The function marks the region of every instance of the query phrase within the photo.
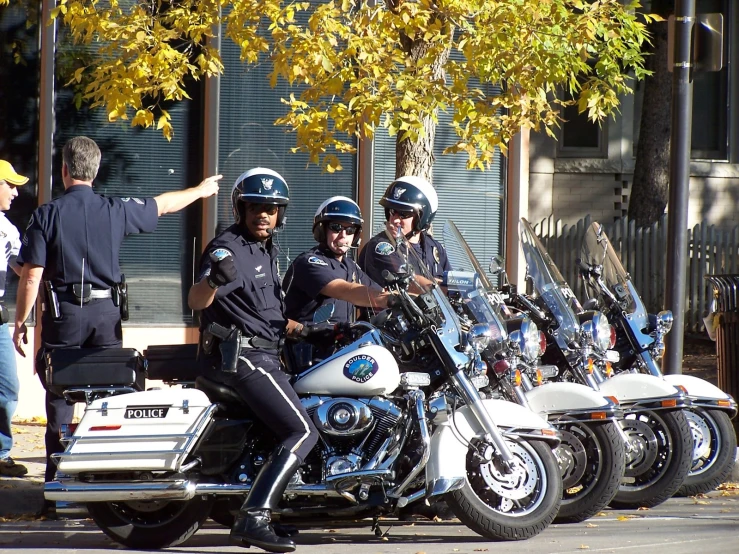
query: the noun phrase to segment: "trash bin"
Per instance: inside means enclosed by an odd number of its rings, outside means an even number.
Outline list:
[[[717,347],[717,383],[718,387],[735,398],[739,398],[739,275],[733,274],[726,274],[722,275],[706,275],[705,279],[713,285],[716,308],[715,327]],[[739,436],[739,420],[732,421]]]

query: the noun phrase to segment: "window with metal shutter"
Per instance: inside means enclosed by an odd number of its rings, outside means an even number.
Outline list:
[[[442,240],[441,230],[445,221],[453,220],[484,268],[491,256],[502,253],[502,230],[504,225],[505,203],[505,167],[503,155],[498,154],[492,168],[484,172],[466,169],[467,156],[463,154],[442,155],[443,150],[455,141],[454,130],[448,125],[452,116],[441,111],[438,116],[439,121],[434,148],[435,162],[433,170],[433,184],[439,198],[439,208],[434,220],[438,240]],[[383,127],[375,134],[374,151],[376,161],[373,176],[374,186],[373,190],[374,204],[377,208],[373,213],[373,235],[384,228],[385,216],[379,202],[386,188],[395,179],[395,137],[390,137]]]
[[[277,236],[281,251],[280,265],[283,276],[292,259],[315,244],[312,234],[313,214],[324,200],[337,194],[356,199],[356,155],[339,155],[343,170],[332,174],[324,173],[320,167],[309,165],[307,154],[290,152],[295,146],[295,136],[284,127],[274,125],[275,120],[286,113],[287,108],[280,98],[289,98],[291,91],[298,96],[299,90],[290,87],[283,81],[278,81],[276,88],[270,88],[268,76],[270,64],[265,62],[256,66],[246,66],[239,60],[239,48],[228,40],[223,40],[222,53],[225,70],[221,82],[219,130],[219,172],[224,175],[218,201],[218,232],[233,224],[232,208],[230,194],[236,179],[246,170],[256,167],[267,167],[281,174],[289,186],[290,202],[286,212],[286,226]]]
[[[94,182],[94,191],[107,196],[130,197],[154,197],[165,192],[184,189],[198,184],[202,174],[201,83],[190,83],[187,90],[192,99],[167,107],[176,133],[169,143],[156,129],[131,128],[129,120],[110,124],[103,109],[75,109],[72,92],[57,79],[57,94],[55,104],[55,153],[53,167],[53,196],[58,197],[64,190],[61,176],[62,148],[69,138],[80,135],[88,136],[97,142],[102,152],[101,168]],[[126,326],[192,325],[192,314],[187,305],[187,293],[193,280],[195,248],[194,242],[199,226],[201,207],[197,202],[184,210],[162,216],[154,233],[134,235],[125,238],[120,252],[120,265],[128,284],[130,318]],[[61,36],[58,40],[57,59],[71,46]]]

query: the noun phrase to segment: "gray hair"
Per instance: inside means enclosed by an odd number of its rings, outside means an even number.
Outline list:
[[[101,156],[101,152],[94,140],[84,136],[79,136],[71,139],[66,143],[63,149],[63,162],[67,167],[70,175],[73,179],[82,181],[91,182],[96,178],[100,164]]]

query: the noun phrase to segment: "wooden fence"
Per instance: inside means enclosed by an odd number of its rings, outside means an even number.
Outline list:
[[[685,327],[686,332],[705,333],[705,328],[702,319],[707,313],[713,296],[713,287],[703,278],[707,274],[737,274],[739,270],[739,225],[728,232],[703,222],[688,230],[688,258]],[[663,309],[663,304],[666,275],[667,229],[667,215],[649,227],[637,228],[634,222],[625,217],[610,223],[603,223],[606,233],[630,275],[649,312],[657,312]],[[569,227],[550,217],[533,226],[535,231],[565,278],[581,301],[586,300],[583,282],[577,275],[575,261],[580,255],[581,241],[587,228],[594,220],[588,216]]]

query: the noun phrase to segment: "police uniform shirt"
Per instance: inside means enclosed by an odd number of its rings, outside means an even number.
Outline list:
[[[359,266],[368,274],[370,278],[379,283],[385,283],[381,272],[386,269],[394,273],[398,271],[401,265],[406,262],[396,250],[395,241],[389,237],[388,233],[384,230],[372,238],[361,251],[358,260]],[[432,237],[424,232],[419,242],[412,245],[418,256],[425,264],[434,278],[441,279],[445,271],[451,269],[444,247]],[[410,260],[416,272],[421,272],[414,258]]]
[[[18,264],[28,263],[44,267],[43,278],[52,282],[58,290],[65,290],[64,286],[77,283],[89,283],[96,289],[107,289],[120,281],[119,251],[125,235],[156,231],[158,219],[158,207],[154,198],[119,198],[97,195],[89,185],[75,185],[66,189],[63,195],[35,209],[25,233],[18,258]],[[83,259],[85,273],[82,275]]]
[[[0,212],[0,247],[4,253],[0,257],[0,298],[4,296],[8,271],[13,271],[8,267],[17,256],[21,245],[20,239],[20,235],[17,229],[7,218],[3,212]]]
[[[326,304],[333,304],[335,308],[330,320],[336,322],[348,322],[353,320],[354,307],[351,303],[320,294],[321,290],[330,282],[339,279],[368,286],[377,290],[382,290],[350,257],[344,256],[343,261],[337,260],[332,251],[325,247],[317,246],[296,258],[289,268],[284,280],[285,298],[285,313],[288,318],[303,323],[309,323],[317,309]]]
[[[224,248],[232,252],[237,273],[236,280],[218,288],[213,303],[202,311],[201,322],[201,332],[211,323],[216,323],[226,328],[235,325],[245,337],[258,337],[270,341],[278,341],[283,335],[287,321],[283,309],[282,296],[277,259],[279,249],[270,240],[266,243],[256,240],[237,225],[232,225],[209,243],[201,259],[200,281],[210,275],[211,267],[210,253],[220,248]]]

